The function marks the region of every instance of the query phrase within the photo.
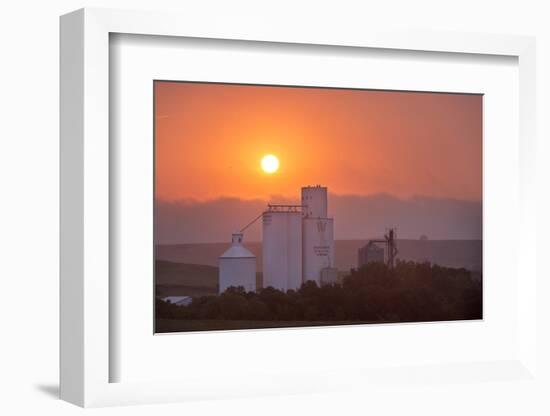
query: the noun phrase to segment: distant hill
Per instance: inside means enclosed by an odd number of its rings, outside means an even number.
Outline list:
[[[218,268],[213,266],[197,264],[188,264],[170,261],[160,260],[155,261],[155,279],[157,292],[157,296],[197,295],[203,295],[216,294],[218,290]]]
[[[421,262],[426,261],[448,267],[462,267],[474,271],[482,271],[482,240],[398,240],[397,245],[399,251],[398,259]],[[210,272],[216,274],[208,278],[217,281],[217,274],[218,258],[228,247],[230,243],[205,243],[203,244],[186,244],[160,245],[156,247],[157,260],[162,260],[166,262],[172,262],[185,263],[185,267],[213,266]],[[357,266],[357,250],[369,240],[336,240],[335,245],[335,266],[343,272]],[[261,243],[257,242],[245,243],[246,247],[256,255],[258,272],[262,270],[262,253]],[[202,276],[203,270],[194,269],[193,271]],[[188,269],[184,267],[183,274]],[[169,268],[174,266],[164,266]]]
[[[398,253],[397,258],[403,260],[419,262],[429,261],[433,264],[437,264],[442,266],[460,268],[462,267],[472,271],[482,271],[482,240],[397,240]],[[335,263],[337,268],[342,269],[348,269],[353,267],[357,267],[357,252],[360,247],[366,244],[367,240],[341,240],[335,242]]]

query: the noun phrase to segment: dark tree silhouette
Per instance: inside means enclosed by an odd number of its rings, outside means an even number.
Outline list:
[[[164,319],[273,321],[309,321],[350,323],[357,322],[400,322],[482,319],[482,287],[480,279],[473,279],[469,270],[443,267],[431,264],[399,261],[394,269],[389,269],[384,263],[370,263],[358,269],[352,269],[340,284],[333,284],[319,287],[314,281],[307,281],[296,291],[290,290],[285,293],[272,287],[264,288],[257,293],[247,292],[242,288],[231,287],[219,296],[196,297],[189,306],[179,306],[156,299],[156,317]]]

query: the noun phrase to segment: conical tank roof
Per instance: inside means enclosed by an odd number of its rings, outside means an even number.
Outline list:
[[[255,258],[255,255],[253,254],[242,245],[243,235],[242,233],[232,233],[232,243],[231,247],[220,256],[220,259],[225,258]]]

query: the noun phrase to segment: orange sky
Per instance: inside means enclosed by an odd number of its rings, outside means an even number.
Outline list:
[[[244,199],[267,198],[276,194],[297,200],[301,186],[311,184],[327,185],[330,193],[363,195],[386,193],[405,198],[416,195],[462,199],[480,201],[482,189],[482,97],[477,95],[389,92],[361,90],[274,87],[219,84],[163,82],[156,81],[155,86],[155,103],[156,199],[161,200],[195,199],[206,200],[227,196]],[[275,154],[280,159],[280,170],[272,176],[261,172],[260,159],[267,153]]]

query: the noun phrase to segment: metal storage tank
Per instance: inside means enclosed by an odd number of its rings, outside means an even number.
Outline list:
[[[221,293],[231,286],[237,287],[241,286],[247,291],[256,291],[256,257],[242,245],[243,237],[243,233],[234,233],[232,236],[232,246],[219,257],[219,293]]]
[[[301,199],[303,207],[303,217],[322,218],[326,218],[328,214],[327,213],[327,187],[315,186],[310,186],[302,187],[301,192]]]
[[[311,280],[316,281],[318,285],[321,285],[321,271],[326,268],[332,268],[334,259],[334,226],[332,218],[303,218],[303,281]]]
[[[270,205],[263,215],[263,234],[262,238],[263,256],[263,287],[272,287],[284,291],[291,289],[298,289],[302,283],[302,213],[298,210],[298,206],[278,205]]]

